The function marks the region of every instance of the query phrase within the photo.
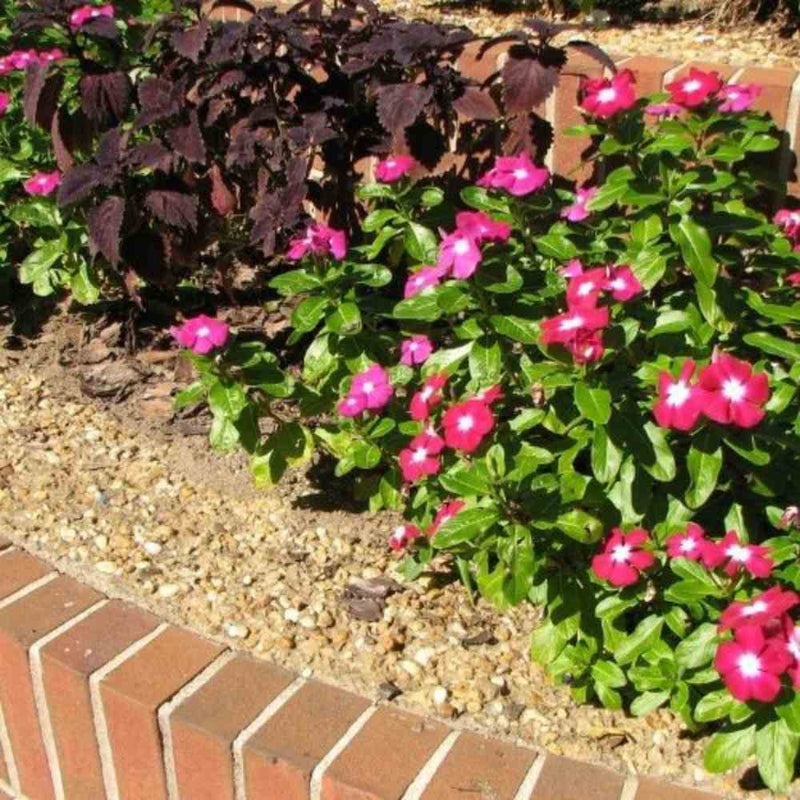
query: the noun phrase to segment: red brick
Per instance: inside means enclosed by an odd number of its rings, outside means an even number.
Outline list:
[[[534,789],[531,800],[579,800],[583,798],[594,800],[619,800],[624,781],[621,776],[606,769],[560,757],[548,755]]]
[[[45,563],[29,555],[23,551],[14,551],[0,556],[0,600],[13,594],[33,582],[43,577],[53,571]]]
[[[762,92],[751,107],[756,110],[769,112],[778,127],[782,128],[786,126],[788,109],[791,90],[797,75],[793,70],[770,68],[749,67],[736,79],[736,84],[759,84],[762,88]]]
[[[578,108],[578,91],[582,75],[590,78],[602,76],[603,69],[595,60],[571,50],[569,59],[563,70],[553,99],[554,115],[552,122],[554,129],[556,142],[553,152],[553,172],[583,182],[591,176],[591,167],[582,163],[581,155],[591,141],[586,137],[570,137],[561,135],[565,129],[583,123],[584,119]]]
[[[60,577],[0,610],[0,663],[3,671],[0,683],[0,698],[23,793],[37,800],[49,800],[54,797],[49,767],[43,742],[34,695],[29,660],[29,649],[36,641],[103,598],[99,593],[64,576]]]
[[[462,74],[467,77],[479,82],[485,81],[489,76],[498,71],[502,65],[503,57],[510,47],[510,43],[500,43],[491,47],[479,58],[478,53],[483,44],[481,41],[467,43],[457,61],[456,65]]]
[[[665,783],[648,778],[640,778],[637,792],[634,799],[635,800],[719,800],[719,795],[711,794],[691,788],[678,785]]]
[[[293,676],[283,669],[245,657],[238,657],[229,663],[207,683],[178,706],[171,715],[172,740],[179,794],[188,800],[234,800],[234,783],[232,745],[237,735],[252,722],[264,708],[292,682]]]
[[[278,797],[282,800],[308,800],[310,778],[314,768],[342,737],[353,723],[371,705],[365,699],[312,680],[303,686],[244,746],[243,755],[248,796],[254,798]]]
[[[463,794],[478,797],[486,796],[498,800],[514,800],[518,789],[536,757],[533,751],[522,749],[497,741],[485,739],[471,733],[462,733],[421,796],[421,800],[450,800]]]
[[[114,761],[120,800],[168,800],[160,734],[157,717],[157,709],[222,653],[224,648],[181,629],[170,627],[104,678],[99,687]]]
[[[129,646],[155,629],[159,621],[149,614],[119,601],[112,601],[46,645],[41,652],[43,679],[62,779],[66,797],[84,800],[105,800],[101,763],[96,740],[89,684],[89,676]]]
[[[348,746],[328,768],[322,780],[322,800],[400,800],[406,789],[447,735],[449,729],[438,723],[390,708],[379,708]]]
[[[649,55],[639,55],[620,61],[617,65],[619,69],[630,69],[636,77],[636,88],[638,96],[647,96],[663,91],[663,77],[669,71],[679,66],[679,62],[672,59]]]

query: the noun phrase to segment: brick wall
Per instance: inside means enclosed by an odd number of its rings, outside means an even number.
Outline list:
[[[800,170],[797,166],[800,155],[800,74],[791,69],[751,67],[739,67],[715,63],[690,61],[646,55],[642,56],[614,56],[617,66],[631,70],[636,75],[638,91],[642,95],[649,95],[663,90],[664,85],[687,72],[692,66],[707,70],[716,70],[724,79],[744,83],[758,83],[764,88],[754,106],[756,110],[769,111],[777,125],[786,131],[784,144],[780,150],[767,156],[768,164],[773,165],[779,177],[788,181],[790,194],[800,197]],[[581,180],[588,177],[588,172],[580,167],[580,155],[589,142],[580,138],[559,136],[559,131],[581,122],[582,118],[576,106],[576,93],[580,74],[597,77],[603,71],[596,62],[572,50],[556,91],[543,108],[537,109],[554,127],[556,133],[554,146],[545,161],[551,170]],[[476,60],[472,51],[468,50],[461,61],[464,72],[481,80],[490,75],[506,48],[498,46],[489,51],[480,61]],[[243,22],[251,15],[245,2],[239,5],[231,0],[208,11],[212,20],[224,22]]]
[[[489,797],[498,800],[716,800],[713,796],[687,788],[619,775],[611,771],[483,737],[367,699],[237,653],[128,604],[112,599],[53,570],[46,564],[0,538],[0,799],[57,800],[454,800]]]

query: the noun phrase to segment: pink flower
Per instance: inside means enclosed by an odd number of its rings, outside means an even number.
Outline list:
[[[584,271],[582,263],[579,259],[572,259],[564,266],[558,269],[558,274],[566,278],[574,278],[581,275]]]
[[[388,157],[377,164],[375,168],[375,177],[380,181],[387,183],[397,181],[419,165],[413,157],[405,155],[394,155]]]
[[[587,218],[590,214],[586,206],[591,199],[595,196],[598,191],[596,187],[578,189],[576,200],[573,204],[561,210],[561,216],[573,222],[579,222]]]
[[[36,50],[32,49],[27,51],[14,51],[8,57],[14,69],[26,69],[28,65],[38,63],[39,59],[39,56]]]
[[[54,48],[49,51],[40,52],[39,55],[40,60],[44,62],[51,63],[65,59],[66,55],[60,48]]]
[[[611,292],[614,300],[621,302],[626,302],[639,294],[643,292],[643,287],[630,268],[624,265],[611,268],[611,273],[604,284],[604,289]]]
[[[433,344],[427,336],[421,335],[417,335],[402,342],[401,348],[402,352],[401,363],[409,366],[424,363],[433,351]]]
[[[399,456],[399,461],[404,480],[408,482],[414,482],[425,476],[435,474],[440,470],[440,463],[436,456],[443,450],[445,443],[443,439],[436,434],[423,433],[413,438],[408,447],[402,450]]]
[[[91,5],[85,5],[72,12],[70,16],[70,25],[74,28],[80,27],[88,21],[101,17],[114,18],[114,7],[110,5],[97,6]]]
[[[769,557],[769,549],[763,546],[740,543],[738,535],[735,531],[729,531],[719,543],[707,542],[703,549],[703,560],[707,567],[714,568],[720,566],[727,560],[723,571],[731,577],[735,576],[743,569],[756,578],[766,578],[770,576],[773,566],[773,562]]]
[[[475,398],[486,405],[490,406],[497,401],[504,398],[504,394],[501,385],[498,384],[491,387],[481,390]]]
[[[707,73],[692,67],[689,74],[667,85],[665,89],[671,93],[671,98],[673,102],[687,108],[693,108],[701,105],[707,101],[721,89],[722,83],[719,74],[715,71]]]
[[[764,702],[773,702],[781,690],[780,675],[786,671],[791,664],[791,657],[776,639],[766,639],[761,629],[756,626],[746,626],[736,629],[734,641],[722,643],[718,648],[715,659],[715,667],[720,674],[728,689],[737,700],[744,702],[754,699]]]
[[[645,109],[645,113],[653,116],[662,117],[674,117],[686,110],[681,106],[674,103],[649,104]]]
[[[437,269],[451,271],[454,277],[461,279],[467,279],[474,273],[483,258],[475,238],[459,229],[444,237],[440,246],[439,258],[436,265]]]
[[[421,390],[413,395],[410,405],[410,412],[412,419],[419,421],[427,419],[430,414],[431,409],[440,404],[443,398],[441,390],[445,385],[449,377],[444,374],[438,374],[430,377],[424,382]]]
[[[309,253],[316,255],[332,255],[335,259],[340,260],[344,258],[347,248],[346,235],[344,231],[336,230],[321,224],[313,224],[308,226],[305,236],[293,239],[290,243],[287,257],[291,260],[300,260]]]
[[[556,343],[567,344],[576,340],[582,332],[591,332],[607,327],[609,319],[608,308],[576,308],[542,321],[540,339],[543,344],[551,344]]]
[[[739,85],[733,84],[729,84],[722,87],[719,93],[719,97],[723,98],[723,102],[719,105],[719,110],[725,112],[740,112],[748,109],[762,92],[762,86],[755,84]]]
[[[363,394],[356,395],[350,394],[341,400],[337,406],[339,414],[346,417],[353,417],[357,416],[365,410],[366,406],[366,396]]]
[[[434,535],[446,522],[453,518],[463,509],[465,505],[464,501],[456,500],[445,504],[436,515],[433,522],[425,532],[430,537]]]
[[[4,75],[13,72],[14,68],[10,54],[9,56],[0,57],[0,75]]]
[[[183,348],[191,349],[196,355],[205,355],[218,348],[224,347],[228,342],[230,330],[227,324],[219,320],[203,315],[185,321],[179,328],[174,326],[169,329],[172,336]]]
[[[410,525],[401,525],[396,527],[393,533],[389,538],[389,546],[395,550],[403,550],[413,540],[422,535],[418,526]]]
[[[788,614],[785,614],[781,621],[781,627],[783,636],[782,640],[787,653],[792,660],[792,663],[788,669],[788,673],[792,681],[793,687],[796,689],[800,688],[800,628]]]
[[[677,380],[668,372],[664,371],[659,374],[658,383],[659,397],[653,408],[655,419],[661,427],[685,431],[690,430],[696,423],[705,406],[706,394],[700,386],[690,384],[696,365],[692,359],[686,359]]]
[[[525,152],[518,156],[508,157],[498,157],[495,162],[495,166],[477,181],[478,186],[502,189],[515,196],[524,196],[540,189],[545,185],[551,175],[546,168],[535,166]]]
[[[719,354],[714,357],[711,364],[702,371],[699,377],[700,386],[705,390],[706,396],[703,411],[706,416],[721,424],[731,424],[744,428],[751,428],[757,425],[763,420],[765,413],[761,407],[770,397],[767,374],[763,373],[754,374],[750,364],[727,354]]]
[[[356,397],[364,397],[365,407],[372,410],[383,408],[389,401],[393,393],[393,389],[387,372],[379,365],[375,365],[356,375],[353,379],[349,395]]]
[[[595,362],[600,360],[604,353],[604,347],[601,333],[597,331],[579,331],[577,337],[572,341],[566,344],[566,348],[570,351],[576,364],[586,364]]]
[[[7,113],[10,103],[10,95],[5,92],[0,92],[0,117],[5,115]]]
[[[36,173],[23,184],[25,191],[30,195],[38,195],[45,196],[51,194],[59,185],[61,181],[61,173],[57,170],[49,173],[40,172]]]
[[[602,118],[609,118],[621,111],[626,111],[636,103],[635,78],[631,70],[622,70],[610,79],[599,78],[582,80],[580,88],[582,99],[580,106],[583,110],[594,116]]]
[[[443,270],[436,267],[425,267],[410,275],[406,283],[403,296],[407,299],[423,292],[432,290],[432,288],[439,284],[442,278],[446,274],[447,270]]]
[[[602,268],[594,268],[570,279],[566,293],[568,307],[572,310],[583,308],[594,309],[601,293],[605,287],[607,280],[606,270]]]
[[[794,591],[784,591],[778,586],[774,586],[763,593],[746,602],[738,601],[731,602],[720,617],[720,630],[736,629],[745,625],[753,625],[762,626],[780,617],[800,602],[800,598]]]
[[[704,546],[707,542],[704,529],[695,523],[688,523],[686,530],[682,533],[678,533],[671,536],[666,540],[667,554],[670,558],[683,558],[694,561],[702,558]]]
[[[446,411],[442,418],[442,422],[445,432],[445,441],[448,446],[454,449],[470,453],[479,447],[484,437],[494,426],[494,417],[489,407],[478,399],[471,399],[453,406]]]
[[[800,210],[786,208],[778,211],[773,219],[774,223],[781,227],[784,233],[792,242],[795,251],[800,250]]]
[[[495,221],[483,212],[459,212],[456,217],[456,226],[458,230],[471,237],[478,243],[489,241],[506,242],[510,236],[511,227],[508,223]]]
[[[786,283],[796,287],[800,285],[800,271],[791,274],[786,277]]]
[[[640,527],[625,535],[619,528],[614,528],[609,538],[603,543],[601,552],[594,556],[592,562],[592,571],[600,578],[616,586],[631,586],[639,580],[640,572],[652,566],[656,562],[653,554],[641,548],[650,540],[649,533]]]

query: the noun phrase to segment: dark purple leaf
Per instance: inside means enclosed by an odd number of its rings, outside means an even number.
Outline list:
[[[129,150],[127,154],[128,161],[136,168],[144,168],[151,169],[155,171],[168,172],[171,170],[173,162],[173,155],[157,140],[137,145]]]
[[[378,95],[377,110],[379,119],[384,128],[392,135],[396,135],[414,123],[433,94],[433,88],[410,84],[391,84],[378,89]]]
[[[116,173],[119,167],[119,162],[127,137],[127,136],[120,127],[116,127],[104,134],[99,143],[95,159],[97,164],[108,173]]]
[[[118,266],[120,255],[120,233],[125,210],[125,201],[120,197],[113,196],[108,198],[101,204],[90,210],[88,214],[89,239],[90,247],[93,256],[99,252],[114,266]]]
[[[405,139],[412,156],[424,166],[429,169],[433,169],[437,166],[448,149],[446,137],[427,121],[421,120],[405,130]]]
[[[103,170],[95,164],[82,164],[72,168],[64,176],[58,190],[58,203],[63,206],[78,202],[89,196],[92,191],[104,183],[105,175]]]
[[[559,75],[558,70],[553,67],[545,67],[534,57],[527,57],[519,58],[510,55],[502,69],[503,85],[503,96],[506,113],[512,114],[529,111],[543,103],[555,89],[558,83]]]
[[[236,197],[226,184],[224,180],[219,166],[215,163],[211,169],[209,175],[212,184],[211,195],[211,202],[214,209],[220,216],[224,217],[228,216],[234,212],[236,208]]]
[[[155,122],[159,122],[176,115],[181,111],[184,99],[184,86],[182,82],[177,85],[166,79],[151,77],[142,81],[138,89],[139,104],[141,109],[141,113],[136,122],[137,127],[144,127]]]
[[[81,106],[85,114],[91,119],[101,123],[123,121],[130,105],[131,82],[127,74],[121,71],[94,75],[85,75],[80,82]]]
[[[145,205],[158,220],[179,228],[190,228],[196,231],[197,221],[198,200],[196,196],[181,192],[165,190],[157,190],[147,193],[145,200]]]
[[[86,22],[80,27],[81,32],[102,37],[112,40],[118,39],[119,33],[114,19],[104,16],[100,16],[92,20]]]
[[[460,97],[453,102],[453,105],[460,114],[469,119],[490,120],[497,119],[499,112],[496,103],[488,92],[474,87],[468,87]]]
[[[176,152],[182,156],[188,161],[194,163],[204,164],[206,160],[206,150],[196,111],[192,111],[190,115],[190,121],[188,125],[177,128],[167,132],[166,137]]]
[[[232,99],[227,97],[223,98],[213,98],[208,104],[208,110],[205,119],[205,125],[213,125],[223,113],[233,107],[234,104]]]
[[[174,285],[175,281],[168,268],[168,253],[164,238],[150,230],[142,229],[131,236],[125,237],[121,249],[122,261],[140,277],[151,284],[164,287]],[[134,286],[136,282],[130,281]]]
[[[62,173],[66,172],[71,169],[74,163],[73,154],[77,152],[88,152],[92,146],[94,126],[87,118],[79,108],[72,116],[62,108],[54,114],[51,124],[51,140],[56,161]]]
[[[225,72],[209,85],[204,94],[205,99],[209,99],[223,92],[240,85],[245,79],[245,74],[242,70],[236,69],[230,69]]]
[[[608,68],[613,73],[617,73],[617,66],[613,59],[603,50],[599,47],[589,42],[576,40],[567,43],[567,47],[575,49],[598,62],[604,67]]]
[[[542,161],[553,142],[553,127],[548,121],[533,113],[516,115],[511,124],[511,133],[507,145],[510,152],[526,151],[537,160]]]
[[[177,53],[195,63],[198,63],[200,54],[204,47],[206,39],[210,26],[207,19],[203,18],[199,24],[185,31],[178,31],[173,34],[171,38],[171,44]]]

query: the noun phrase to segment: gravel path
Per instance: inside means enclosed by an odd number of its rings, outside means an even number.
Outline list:
[[[320,510],[327,498],[303,475],[278,492],[254,492],[237,458],[222,459],[208,452],[203,437],[175,435],[168,424],[141,415],[142,403],[109,404],[82,396],[73,372],[62,369],[63,349],[43,346],[23,352],[0,351],[0,532],[100,590],[145,605],[162,616],[307,675],[313,675],[370,696],[383,696],[408,709],[439,715],[470,728],[541,746],[555,753],[600,763],[619,770],[661,776],[737,795],[741,774],[712,779],[702,770],[702,742],[682,734],[680,723],[664,710],[641,720],[601,709],[574,706],[566,689],[552,686],[528,656],[528,636],[539,617],[529,605],[501,614],[480,601],[474,608],[441,567],[414,584],[398,585],[386,599],[347,602],[344,591],[360,581],[398,577],[384,538],[393,521],[387,516]],[[352,612],[376,612],[376,622],[354,618]],[[157,371],[147,380],[162,381]]]

